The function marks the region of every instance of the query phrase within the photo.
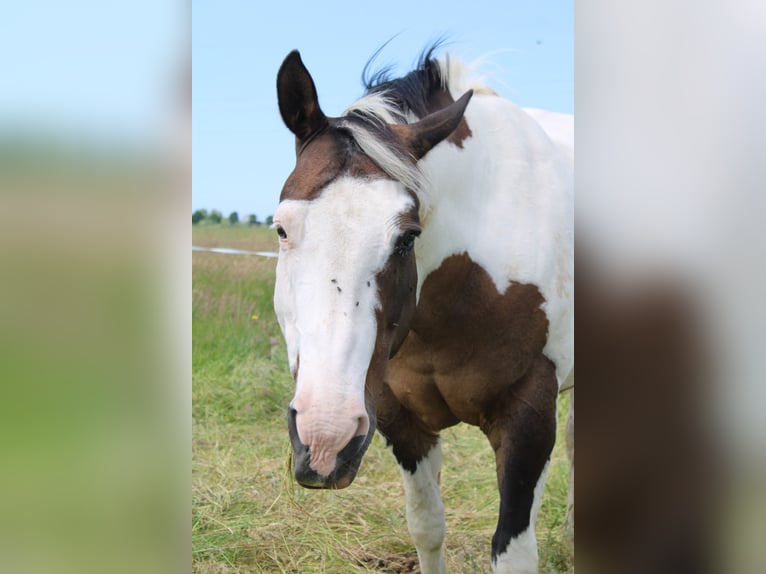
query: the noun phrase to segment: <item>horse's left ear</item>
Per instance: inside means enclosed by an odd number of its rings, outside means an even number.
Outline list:
[[[390,126],[392,130],[400,139],[416,160],[421,159],[429,151],[453,132],[458,126],[463,117],[466,108],[473,94],[473,90],[468,90],[463,96],[445,108],[429,115],[416,123]]]
[[[312,78],[302,61],[298,50],[292,50],[285,59],[279,70],[277,78],[277,88],[279,108],[284,123],[295,135],[302,142],[327,125],[328,121],[326,117],[319,106],[316,88]]]

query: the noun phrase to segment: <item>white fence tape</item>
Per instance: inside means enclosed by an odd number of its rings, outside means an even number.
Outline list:
[[[254,255],[264,257],[274,258],[278,257],[278,253],[274,252],[260,251],[249,251],[230,248],[220,248],[216,247],[210,248],[192,245],[192,251],[200,251],[217,253],[241,255]]]

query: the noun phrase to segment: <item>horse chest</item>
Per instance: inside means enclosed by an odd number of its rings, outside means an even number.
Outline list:
[[[408,336],[396,356],[389,361],[386,380],[396,398],[428,427],[436,431],[461,421],[477,425],[484,409],[524,375],[536,357],[541,354],[546,340],[548,321],[541,307],[544,300],[536,286],[512,282],[501,294],[485,270],[465,254],[449,256],[439,268],[426,278]]]

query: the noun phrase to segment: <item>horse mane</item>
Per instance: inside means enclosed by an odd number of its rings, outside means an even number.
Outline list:
[[[411,113],[419,119],[428,114],[427,104],[434,92],[448,89],[448,71],[443,69],[433,54],[443,46],[444,40],[440,39],[423,49],[419,57],[415,68],[404,76],[399,78],[391,78],[391,66],[386,66],[371,74],[370,69],[380,50],[373,55],[365,66],[362,77],[367,96],[383,95],[404,114]]]
[[[362,75],[365,94],[351,105],[338,120],[338,126],[347,130],[365,154],[378,164],[382,170],[414,192],[422,199],[428,194],[428,186],[422,173],[393,137],[385,124],[402,124],[416,121],[430,114],[429,105],[434,94],[440,91],[448,91],[454,100],[470,88],[479,93],[495,93],[490,88],[478,83],[465,82],[469,68],[461,62],[451,59],[448,53],[437,59],[433,54],[445,44],[444,39],[439,39],[423,50],[414,69],[402,77],[391,78],[391,66],[386,66],[375,72],[370,72],[372,63],[386,44],[376,51],[365,66]]]

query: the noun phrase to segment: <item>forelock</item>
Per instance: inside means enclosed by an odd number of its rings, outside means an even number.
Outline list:
[[[351,107],[335,122],[336,126],[347,131],[362,151],[390,177],[417,195],[421,195],[425,188],[425,180],[415,161],[387,126],[394,123],[402,123],[403,116],[383,94],[371,94],[361,99]]]

